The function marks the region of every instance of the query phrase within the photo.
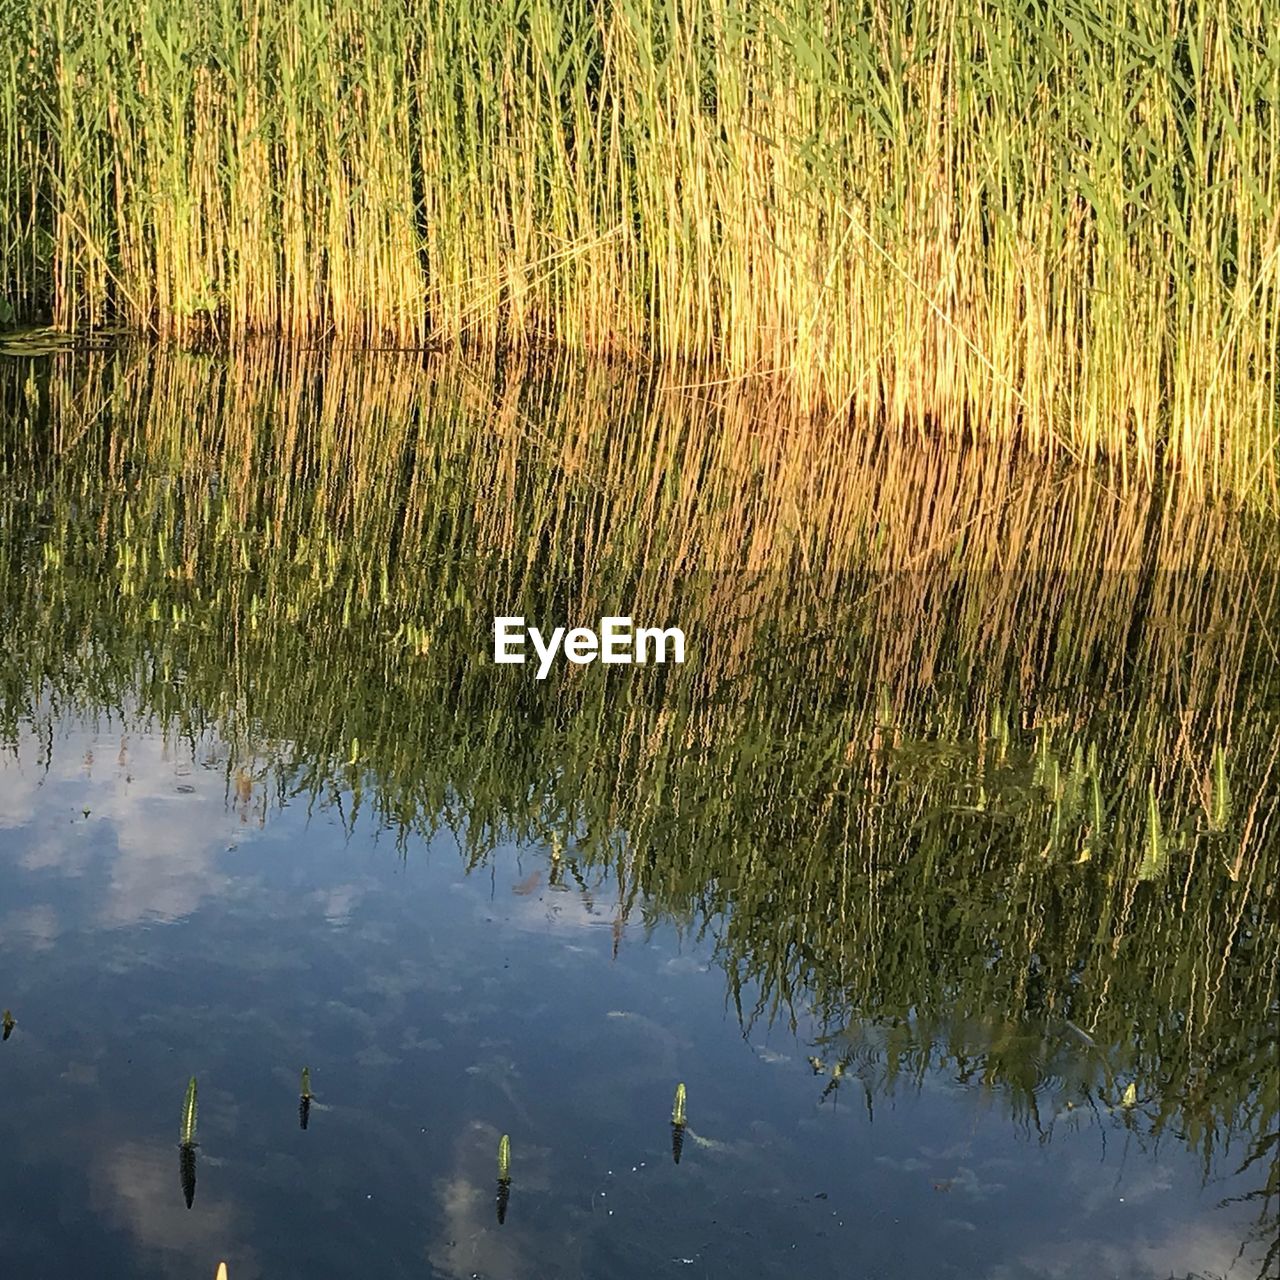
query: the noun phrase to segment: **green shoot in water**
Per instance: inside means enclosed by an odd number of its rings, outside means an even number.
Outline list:
[[[192,1076],[188,1085],[183,1106],[180,1143],[184,1146],[194,1145],[196,1138],[197,1114],[197,1082],[196,1077]]]
[[[301,1097],[305,1099],[309,1099],[313,1097],[311,1089],[309,1067],[304,1066],[301,1075]]]
[[[1230,793],[1227,775],[1225,748],[1220,745],[1214,748],[1212,760],[1212,792],[1210,822],[1211,831],[1220,832],[1225,828],[1230,810]]]
[[[672,1126],[671,1130],[673,1159],[675,1164],[679,1164],[682,1152],[686,1122],[686,1088],[682,1081],[677,1086],[675,1093],[672,1112]]]
[[[1146,881],[1156,878],[1164,868],[1167,849],[1153,780],[1149,783],[1147,811],[1147,824],[1143,855],[1138,872],[1139,879]]]

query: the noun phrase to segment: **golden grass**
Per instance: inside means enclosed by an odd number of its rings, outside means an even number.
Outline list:
[[[0,201],[0,290],[19,312],[47,307],[58,326],[80,329],[113,321],[183,339],[268,333],[351,344],[532,346],[550,340],[581,351],[691,359],[702,376],[776,379],[800,405],[906,434],[1021,442],[1049,454],[1114,458],[1138,481],[1175,473],[1200,492],[1247,494],[1280,506],[1280,413],[1276,393],[1280,252],[1280,1],[1191,3],[971,0],[692,4],[691,0],[497,0],[422,6],[330,0],[53,0],[7,0],[0,21]]]

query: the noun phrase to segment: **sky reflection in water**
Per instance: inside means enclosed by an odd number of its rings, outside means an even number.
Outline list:
[[[886,1089],[870,1059],[847,1068],[835,1087],[805,1059],[836,1056],[811,1024],[740,1027],[707,942],[668,923],[615,925],[616,883],[607,872],[557,869],[547,848],[502,848],[469,875],[451,832],[401,852],[367,820],[348,830],[334,807],[264,804],[261,795],[228,790],[222,744],[66,721],[48,743],[26,734],[0,770],[3,990],[20,1022],[4,1051],[6,1251],[15,1274],[200,1275],[225,1255],[238,1275],[602,1276],[818,1274],[1025,1277],[1120,1275],[1250,1274],[1237,1260],[1252,1214],[1221,1203],[1252,1188],[1224,1157],[1207,1178],[1173,1132],[1149,1140],[1140,1112],[1072,1109],[1043,1138],[995,1092],[936,1070]],[[189,1214],[179,1187],[177,1133],[182,1091],[189,1073],[201,1079],[198,1188]],[[500,1132],[513,1135],[513,1196],[507,1224],[495,1223],[495,1150]],[[680,1166],[672,1165],[667,1121],[674,1081],[688,1082],[690,1134]],[[307,1133],[297,1126],[297,1079],[309,1063],[316,1097]]]

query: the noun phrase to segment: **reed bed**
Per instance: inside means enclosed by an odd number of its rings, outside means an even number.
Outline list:
[[[420,6],[347,0],[51,0],[4,0],[0,15],[0,289],[8,309],[74,329],[119,324],[185,340],[267,333],[347,344],[532,346],[551,341],[584,352],[692,360],[698,376],[774,379],[803,408],[908,434],[1015,441],[1048,453],[1117,459],[1127,482],[1175,472],[1198,490],[1244,494],[1280,506],[1280,414],[1275,393],[1280,310],[1280,0],[1243,5],[1132,0],[930,0],[907,6],[878,1],[495,0]]]

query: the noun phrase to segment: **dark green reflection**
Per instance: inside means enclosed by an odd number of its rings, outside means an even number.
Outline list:
[[[182,1143],[179,1148],[180,1156],[180,1183],[187,1209],[192,1209],[195,1196],[196,1186],[197,1158],[195,1143]]]
[[[432,367],[367,357],[301,364],[273,354],[238,361],[125,354],[4,364],[0,595],[13,644],[0,669],[0,732],[72,707],[218,733],[229,743],[228,802],[263,818],[286,793],[341,806],[349,823],[364,806],[402,835],[452,826],[474,866],[505,839],[546,846],[554,879],[606,864],[617,874],[616,939],[630,920],[713,931],[730,992],[744,1021],[818,1011],[823,1090],[880,1092],[938,1069],[991,1088],[1016,1120],[1046,1139],[1079,1108],[1111,1111],[1141,1133],[1171,1132],[1209,1158],[1231,1134],[1243,1134],[1260,1166],[1279,1111],[1273,1038],[1280,928],[1267,904],[1277,876],[1277,535],[1226,510],[1190,509],[997,454],[958,455],[865,438],[836,423],[800,454],[751,402],[671,397],[629,374]],[[687,665],[639,670],[556,667],[547,682],[490,661],[495,613],[572,626],[622,611],[690,636]]]
[[[304,1132],[308,1128],[313,1097],[310,1082],[310,1072],[309,1067],[303,1067],[301,1075],[301,1089],[299,1099],[299,1126]]]

